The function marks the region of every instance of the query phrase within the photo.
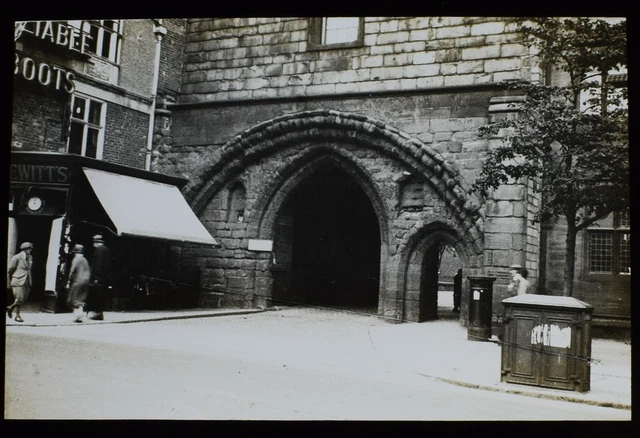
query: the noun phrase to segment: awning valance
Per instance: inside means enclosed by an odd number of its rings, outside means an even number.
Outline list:
[[[83,167],[83,171],[100,202],[116,227],[118,235],[126,235],[148,237],[180,241],[219,245],[195,215],[177,187],[172,185],[104,171]]]

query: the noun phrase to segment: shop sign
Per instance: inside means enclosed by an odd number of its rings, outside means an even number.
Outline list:
[[[54,183],[69,183],[69,168],[65,166],[43,165],[19,164],[10,164],[10,180],[20,182]]]
[[[15,23],[14,41],[18,40],[22,34],[30,34],[37,38],[82,54],[87,53],[89,41],[94,38],[87,33],[83,32],[79,29],[64,22],[52,21],[22,21]]]
[[[58,90],[62,88],[68,93],[72,93],[75,89],[75,85],[73,81],[75,77],[73,73],[62,68],[45,62],[37,61],[29,57],[22,57],[16,52],[15,57],[14,76],[20,76],[29,81],[37,81],[44,86],[51,86]]]

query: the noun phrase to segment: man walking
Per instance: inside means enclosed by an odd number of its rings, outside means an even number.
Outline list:
[[[71,262],[69,277],[67,285],[69,292],[67,299],[69,307],[73,308],[74,318],[74,322],[80,323],[84,314],[88,293],[90,278],[90,268],[88,262],[83,254],[84,247],[77,243],[72,250],[74,256]]]
[[[20,245],[21,252],[13,256],[10,260],[8,269],[8,273],[11,280],[11,287],[14,297],[14,303],[7,307],[8,318],[12,318],[12,311],[16,311],[15,322],[23,322],[20,313],[20,308],[27,300],[32,282],[31,274],[32,264],[32,259],[31,252],[33,248],[33,244],[29,242],[25,242]]]
[[[103,313],[107,287],[108,287],[111,275],[111,262],[110,250],[104,243],[103,236],[100,234],[93,236],[93,241],[94,251],[91,266],[91,298],[90,296],[91,307],[87,310],[95,312],[90,319],[101,320],[105,319]]]

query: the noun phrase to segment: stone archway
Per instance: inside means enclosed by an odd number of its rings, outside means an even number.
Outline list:
[[[395,173],[417,175],[432,196],[438,199],[440,213],[416,219],[412,229],[419,229],[421,223],[442,222],[452,234],[449,243],[454,247],[463,246],[470,267],[481,265],[483,219],[480,213],[480,202],[467,196],[460,176],[453,166],[426,145],[379,121],[360,115],[327,110],[318,110],[282,116],[256,126],[238,135],[218,150],[206,153],[184,193],[196,212],[202,214],[215,196],[228,185],[240,180],[260,180],[260,184],[247,187],[247,210],[242,233],[237,225],[231,232],[237,239],[230,257],[237,258],[247,238],[273,240],[275,236],[280,236],[274,244],[276,263],[267,268],[267,258],[249,254],[245,256],[259,261],[244,264],[256,270],[237,282],[237,293],[255,294],[249,302],[269,302],[279,282],[276,265],[286,261],[287,255],[281,246],[292,213],[288,200],[302,181],[311,176],[318,167],[328,166],[346,172],[354,179],[368,198],[376,215],[380,232],[379,315],[398,320],[413,320],[405,311],[411,288],[406,279],[412,254],[420,254],[412,239],[407,240],[406,219],[397,202],[396,179],[380,174],[372,175],[380,161]],[[240,265],[236,259],[228,265]],[[252,171],[252,176],[245,178],[244,174]]]
[[[437,319],[438,274],[437,249],[440,244],[444,244],[454,248],[460,259],[465,275],[479,274],[482,269],[482,254],[476,251],[473,244],[459,235],[457,231],[450,225],[439,221],[435,221],[419,228],[408,238],[401,251],[398,275],[398,281],[402,304],[402,320],[420,322]],[[465,315],[466,304],[463,298],[461,314]],[[463,279],[463,291],[467,288]]]
[[[272,300],[291,303],[324,304],[335,306],[348,305],[364,308],[369,312],[378,312],[378,296],[382,283],[380,263],[387,255],[388,223],[386,210],[368,172],[360,166],[354,156],[336,146],[323,145],[309,148],[261,192],[255,210],[262,213],[253,232],[261,239],[268,239],[274,242],[274,262],[271,268],[273,279]],[[318,291],[319,287],[325,289],[321,295]]]

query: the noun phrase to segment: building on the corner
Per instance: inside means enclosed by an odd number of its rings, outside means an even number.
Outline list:
[[[532,181],[504,185],[485,202],[467,191],[481,169],[483,156],[500,140],[479,139],[477,129],[495,118],[515,116],[513,104],[522,98],[498,85],[503,79],[536,82],[558,80],[552,71],[541,68],[534,53],[523,44],[514,19],[495,17],[245,17],[241,18],[192,18],[187,24],[181,89],[175,102],[167,105],[170,135],[160,138],[158,166],[163,172],[189,177],[184,193],[199,218],[222,246],[182,255],[183,266],[200,266],[199,285],[221,291],[222,305],[249,307],[285,303],[372,308],[377,315],[399,321],[422,321],[437,318],[438,255],[443,247],[453,249],[464,272],[461,323],[466,324],[469,295],[468,275],[496,276],[493,297],[494,321],[501,316],[501,300],[507,297],[508,267],[516,263],[526,267],[535,292],[561,295],[562,243],[558,236],[563,224],[549,228],[532,221],[541,201]],[[583,232],[578,242],[579,261],[575,297],[595,305],[595,323],[630,326],[630,273],[611,269],[608,263],[588,263],[602,254],[597,246],[608,237],[586,239]],[[630,237],[625,219],[615,222],[605,231]],[[624,246],[624,236],[610,239]]]
[[[14,254],[22,241],[34,243],[33,285],[29,299],[48,311],[66,311],[64,286],[71,247],[79,243],[85,246],[89,259],[92,254],[92,235],[101,234],[112,251],[113,278],[106,308],[140,308],[197,305],[196,289],[181,286],[186,273],[174,270],[171,253],[192,246],[215,246],[216,242],[193,213],[180,191],[187,179],[156,172],[152,139],[161,105],[179,89],[181,59],[173,52],[183,50],[184,20],[146,20],[24,21],[15,23],[15,44],[11,152],[9,167],[8,259]]]

